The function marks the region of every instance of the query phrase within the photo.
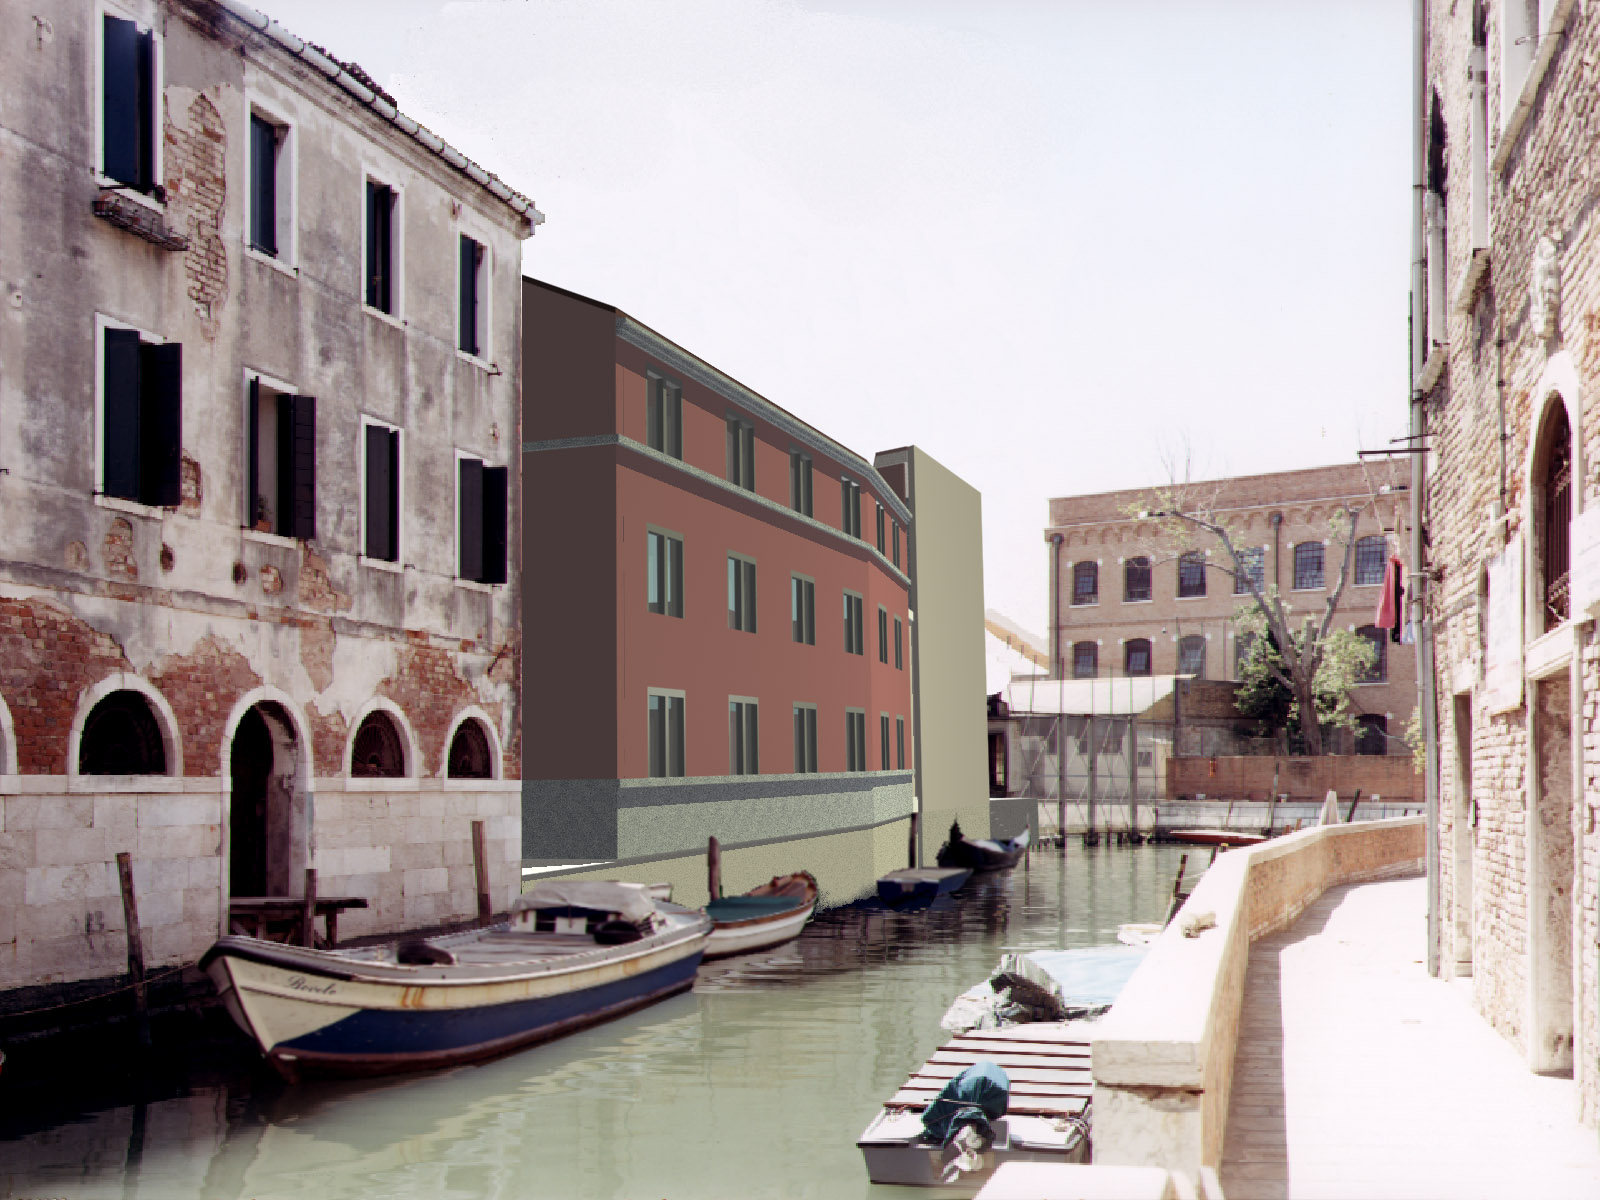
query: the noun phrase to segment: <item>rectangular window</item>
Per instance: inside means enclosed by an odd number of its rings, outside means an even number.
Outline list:
[[[1233,592],[1237,595],[1251,594],[1251,581],[1258,591],[1264,588],[1264,551],[1262,547],[1244,547],[1238,549],[1236,553],[1237,574],[1235,574]]]
[[[880,504],[876,504],[876,547],[880,554],[886,553],[886,517],[885,508]]]
[[[890,719],[887,713],[880,715],[880,748],[881,770],[886,771],[891,770],[890,741]]]
[[[177,506],[181,500],[182,385],[181,343],[154,344],[143,340],[137,331],[120,328],[105,328],[103,345],[102,410],[102,494],[154,506]]]
[[[396,312],[394,279],[397,194],[392,187],[368,178],[366,182],[366,270],[365,305],[392,316]]]
[[[813,516],[812,486],[813,466],[810,456],[798,451],[791,451],[791,496],[790,503],[793,510],[808,516]]]
[[[904,771],[906,764],[905,753],[904,718],[896,716],[896,769]]]
[[[757,632],[756,619],[756,562],[730,554],[727,561],[728,603],[728,624],[731,629],[753,633]]]
[[[1098,561],[1081,561],[1073,565],[1073,588],[1072,605],[1089,605],[1098,603]]]
[[[649,776],[655,778],[683,777],[685,773],[685,698],[681,695],[651,691],[648,696],[648,742]]]
[[[900,557],[900,528],[897,522],[892,524],[892,555],[891,560],[896,568],[899,568],[901,564]]]
[[[894,620],[894,665],[897,670],[903,669],[902,634],[902,621],[897,616]]]
[[[675,617],[683,617],[683,543],[681,538],[652,530],[647,532],[647,601],[649,611]]]
[[[729,737],[730,759],[729,774],[734,775],[759,775],[757,702],[753,700],[729,700]]]
[[[284,536],[308,539],[316,537],[316,402],[313,397],[293,395],[268,386],[258,377],[249,381],[247,479],[245,527]]]
[[[841,530],[847,534],[859,539],[861,535],[861,498],[860,485],[851,479],[841,479]]]
[[[400,494],[402,465],[401,444],[402,433],[399,429],[364,418],[364,478],[363,483],[364,553],[367,558],[395,562],[400,560]]]
[[[864,655],[864,631],[863,600],[861,596],[845,591],[843,598],[844,630],[845,649],[847,653]]]
[[[754,429],[752,423],[731,415],[726,421],[726,443],[727,477],[730,482],[748,491],[755,491],[754,458]]]
[[[1320,541],[1300,543],[1294,546],[1294,588],[1298,590],[1305,589],[1321,589],[1324,585],[1324,546]]]
[[[141,192],[152,192],[156,185],[156,139],[157,103],[160,92],[154,31],[139,29],[135,22],[106,14],[102,23],[102,116],[100,165],[103,176]]]
[[[846,727],[847,772],[863,772],[867,770],[865,727],[865,710],[846,710]]]
[[[260,253],[277,258],[289,239],[280,236],[280,206],[285,209],[288,189],[280,186],[281,159],[286,159],[285,149],[288,129],[253,111],[250,118],[249,239],[251,247]]]
[[[1127,560],[1124,565],[1124,602],[1143,602],[1150,601],[1152,597],[1152,577],[1149,557],[1137,556]]]
[[[682,390],[680,385],[663,377],[652,374],[649,378],[647,409],[647,442],[650,448],[682,461]]]
[[[1355,585],[1360,586],[1378,585],[1383,582],[1387,560],[1387,540],[1382,534],[1360,538],[1356,544],[1355,567]]]
[[[815,581],[796,575],[791,577],[791,617],[793,642],[815,646]]]
[[[508,467],[490,467],[476,458],[459,456],[458,522],[459,568],[460,578],[488,584],[501,584],[507,581],[507,563]]]
[[[464,353],[480,358],[487,358],[487,306],[488,267],[486,249],[484,245],[463,234],[459,239],[458,283],[459,289],[459,349]]]
[[[1073,675],[1075,679],[1095,678],[1098,673],[1098,644],[1094,642],[1078,642],[1073,645]]]
[[[1204,597],[1206,593],[1205,554],[1199,551],[1191,551],[1180,555],[1178,566],[1178,598]]]
[[[796,704],[793,709],[794,739],[794,773],[814,773],[818,771],[817,745],[817,707],[810,704]]]

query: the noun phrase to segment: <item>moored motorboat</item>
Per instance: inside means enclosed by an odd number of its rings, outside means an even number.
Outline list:
[[[703,957],[708,960],[773,947],[798,936],[814,912],[819,896],[817,881],[809,872],[802,871],[776,878],[739,896],[712,899],[705,909],[713,924]]]
[[[958,822],[952,822],[949,839],[938,851],[937,860],[939,867],[967,868],[974,871],[992,871],[1010,869],[1021,859],[1031,841],[1031,831],[1025,829],[1023,833],[1014,838],[1002,840],[984,839],[971,839],[964,836]]]
[[[1176,829],[1161,834],[1166,840],[1189,844],[1236,847],[1251,846],[1267,840],[1266,835],[1238,830],[1206,829]]]
[[[954,892],[967,882],[973,872],[970,868],[907,868],[891,872],[877,881],[877,893],[881,901],[890,905],[900,905],[920,901],[930,902],[939,896]]]
[[[549,881],[518,898],[507,922],[456,934],[362,949],[316,950],[241,936],[223,936],[200,961],[233,1017],[280,1072],[292,1080],[304,1074],[376,1074],[450,1065],[485,1058],[618,1016],[691,987],[712,925],[707,915],[658,903],[639,885],[592,881]]]

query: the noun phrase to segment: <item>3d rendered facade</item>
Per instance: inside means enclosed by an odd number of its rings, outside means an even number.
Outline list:
[[[1600,85],[1600,32],[1594,7],[1547,0],[1526,4],[1429,5],[1421,35],[1416,125],[1425,135],[1417,234],[1427,268],[1416,283],[1414,424],[1432,451],[1426,494],[1432,583],[1428,592],[1439,735],[1434,952],[1443,976],[1470,976],[1474,1003],[1536,1071],[1575,1078],[1584,1123],[1600,1124],[1600,757],[1594,731],[1600,687],[1600,649],[1593,624],[1600,613],[1600,427],[1591,410],[1600,379],[1600,237],[1586,165],[1595,157],[1592,99]]]
[[[535,863],[603,862],[605,876],[671,881],[679,898],[704,896],[706,840],[719,838],[730,893],[804,866],[818,877],[825,899],[851,900],[884,871],[905,865],[914,792],[908,540],[909,509],[872,464],[612,306],[524,279],[524,622],[526,627],[523,832],[525,857]],[[981,610],[972,636],[981,650]]]
[[[1236,679],[1239,650],[1235,616],[1250,598],[1248,582],[1234,576],[1224,551],[1201,533],[1186,547],[1173,544],[1169,524],[1137,514],[1154,506],[1160,487],[1051,499],[1045,537],[1050,553],[1051,603],[1050,646],[1056,676],[1069,679],[1181,675],[1217,680]],[[1334,621],[1369,638],[1377,654],[1368,678],[1353,689],[1351,702],[1362,730],[1342,748],[1362,753],[1410,755],[1411,747],[1400,738],[1415,707],[1415,654],[1374,624],[1390,557],[1403,554],[1408,467],[1383,461],[1229,478],[1184,485],[1178,494],[1226,522],[1261,583],[1276,586],[1290,610],[1319,617],[1339,575],[1342,543],[1330,521],[1338,509],[1357,509],[1355,556]]]
[[[191,963],[229,926],[231,901],[299,895],[307,867],[320,871],[319,893],[364,899],[341,923],[345,935],[426,926],[475,912],[471,821],[484,819],[495,907],[516,893],[520,852],[518,485],[520,244],[540,218],[532,204],[401,115],[352,65],[337,63],[233,0],[82,0],[57,4],[0,47],[5,93],[0,181],[0,512],[0,988],[119,975],[127,963],[116,854],[130,853],[149,966]]]

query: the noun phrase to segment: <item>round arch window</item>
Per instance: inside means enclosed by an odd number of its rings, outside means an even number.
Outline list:
[[[118,690],[103,698],[89,713],[80,738],[78,771],[83,775],[161,775],[167,772],[165,748],[159,723],[146,697],[137,691]]]
[[[405,754],[400,734],[391,716],[383,711],[368,713],[359,726],[353,742],[351,754],[351,776],[358,778],[396,778],[405,776]]]
[[[482,779],[493,779],[492,758],[489,740],[480,722],[469,718],[459,725],[452,740],[449,753],[447,773],[450,778]]]

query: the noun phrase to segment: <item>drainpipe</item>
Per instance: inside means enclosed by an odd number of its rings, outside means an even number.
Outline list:
[[[1413,151],[1410,334],[1410,437],[1412,473],[1410,491],[1411,574],[1410,611],[1416,647],[1420,713],[1425,745],[1427,920],[1427,971],[1432,976],[1439,975],[1439,859],[1437,774],[1438,754],[1431,622],[1427,620],[1427,575],[1421,526],[1427,452],[1423,449],[1426,430],[1425,399],[1417,385],[1423,369],[1427,347],[1427,314],[1424,307],[1426,268],[1423,231],[1426,141],[1426,0],[1413,0],[1413,38],[1414,72],[1412,130]]]
[[[1060,588],[1060,557],[1064,536],[1057,532],[1049,537],[1052,544],[1051,601],[1051,658],[1050,671],[1053,676],[1064,676],[1060,651],[1061,630],[1059,594]]]
[[[1281,553],[1281,527],[1284,519],[1282,512],[1275,512],[1271,514],[1270,520],[1273,530],[1273,586],[1281,592],[1280,571],[1279,565]]]

